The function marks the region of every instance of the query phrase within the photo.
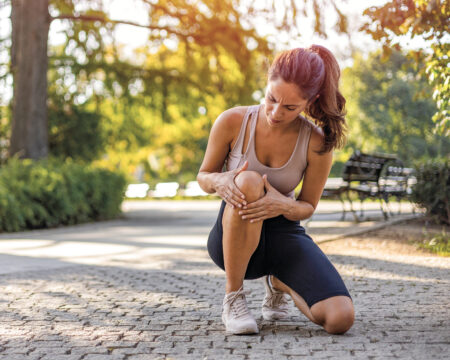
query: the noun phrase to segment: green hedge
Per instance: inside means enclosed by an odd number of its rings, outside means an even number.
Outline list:
[[[70,161],[63,162],[59,160],[51,159],[36,161],[12,158],[0,168],[0,231],[7,232],[29,229],[55,227],[61,225],[70,225],[85,222],[110,219],[118,216],[121,212],[121,205],[124,195],[126,184],[126,179],[124,174],[112,172],[108,170],[87,165],[82,165]]]
[[[412,201],[427,210],[427,214],[437,220],[437,222],[450,225],[450,168],[448,159],[443,159],[441,160],[432,160],[416,165],[416,174],[417,182],[414,187],[411,196]]]

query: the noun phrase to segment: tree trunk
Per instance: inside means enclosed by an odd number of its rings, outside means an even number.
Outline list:
[[[47,88],[47,76],[48,62],[47,47],[50,18],[48,10],[48,0],[12,0],[12,10],[11,14],[12,30],[11,65],[14,85],[12,111],[12,129],[10,145],[10,156],[17,154],[21,158],[27,158],[38,159],[47,157],[48,153]]]

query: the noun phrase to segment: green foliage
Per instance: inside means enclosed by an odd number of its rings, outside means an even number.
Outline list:
[[[341,161],[337,160],[338,161],[334,161],[332,167],[330,171],[329,177],[340,177],[342,176],[343,168],[344,170],[345,161]],[[348,160],[347,158],[346,160]]]
[[[447,136],[450,136],[450,69],[449,65],[450,51],[450,43],[445,43],[438,46],[434,45],[432,46],[433,56],[430,56],[427,63],[426,73],[430,82],[434,86],[435,90],[433,93],[433,98],[438,106],[439,111],[434,114],[433,121],[436,123],[438,132]],[[450,12],[447,16],[450,17]]]
[[[417,182],[413,189],[413,192],[411,197],[412,201],[425,209],[428,215],[440,223],[450,225],[450,163],[448,159],[444,159],[440,160],[432,160],[416,164],[416,174]]]
[[[431,235],[425,234],[426,236],[422,243],[419,243],[419,247],[430,251],[442,256],[450,256],[450,236],[444,228],[439,234]]]
[[[64,80],[57,83],[66,101],[85,101],[93,96],[97,102],[105,98],[124,99],[131,105],[145,97],[146,105],[158,110],[164,122],[172,121],[167,107],[181,100],[186,105],[193,99],[193,107],[207,94],[227,93],[231,103],[242,100],[250,95],[247,90],[253,85],[256,59],[271,53],[267,39],[258,35],[253,28],[244,29],[242,25],[248,15],[235,10],[236,5],[229,0],[216,0],[194,5],[189,1],[184,0],[170,1],[160,0],[156,2],[137,1],[136,5],[149,14],[149,43],[142,48],[137,49],[131,58],[124,55],[120,45],[114,41],[113,31],[121,23],[108,18],[106,9],[102,9],[101,5],[94,11],[91,4],[82,0],[52,0],[51,5],[56,20],[59,16],[74,17],[76,7],[79,21],[74,21],[65,31],[66,41],[61,47],[51,49],[50,69],[54,69],[60,77],[64,76]],[[168,25],[159,27],[160,21]],[[257,48],[250,50],[250,43]],[[229,67],[230,59],[234,64]]]
[[[399,50],[401,45],[397,42],[399,38],[412,38],[417,36],[427,41],[431,49],[431,53],[427,48],[409,52],[410,57],[419,62],[423,60],[426,64],[426,72],[429,82],[434,88],[433,96],[437,105],[437,111],[433,117],[436,124],[436,128],[439,133],[448,136],[450,132],[450,115],[448,111],[450,94],[450,69],[448,65],[450,54],[450,45],[445,37],[448,36],[448,30],[450,26],[450,2],[446,0],[398,0],[387,2],[381,6],[368,8],[363,13],[371,19],[362,28],[375,39],[383,42],[384,54],[390,54],[393,49]]]
[[[17,231],[27,229],[54,227],[60,225],[70,225],[88,221],[110,219],[120,214],[120,207],[124,194],[126,182],[123,174],[111,172],[105,169],[82,165],[71,161],[64,162],[51,158],[34,162],[30,160],[20,160],[12,157],[0,170],[0,231]]]
[[[11,128],[9,119],[10,117],[10,106],[4,106],[0,105],[0,165],[6,162],[8,155],[9,143],[9,139],[11,135]]]
[[[20,203],[13,194],[11,194],[7,188],[0,184],[0,231],[5,231],[9,232],[14,231],[18,231],[25,228],[25,220]]]
[[[385,60],[380,52],[371,53],[366,59],[356,54],[353,67],[344,69],[342,79],[342,91],[347,100],[347,117],[349,132],[348,141],[346,149],[346,156],[338,159],[344,161],[356,149],[368,152],[396,153],[409,167],[418,159],[432,158],[438,156],[444,156],[450,145],[449,139],[434,133],[432,117],[436,110],[436,106],[431,99],[432,89],[428,84],[426,80],[421,78],[414,62],[400,52],[395,51]]]
[[[103,153],[105,145],[104,136],[101,131],[101,114],[93,112],[87,111],[81,106],[76,106],[73,104],[67,104],[58,106],[54,106],[55,100],[50,97],[48,110],[49,132],[49,140],[50,154],[54,157],[58,157],[62,159],[70,158],[88,162],[96,159]]]

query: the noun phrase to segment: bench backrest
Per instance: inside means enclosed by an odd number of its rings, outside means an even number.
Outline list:
[[[400,191],[407,191],[409,183],[408,183],[412,176],[415,171],[411,168],[405,168],[399,160],[394,162],[388,162],[385,167],[386,168],[381,177],[379,183],[381,190],[389,191],[394,189]]]
[[[377,184],[385,164],[396,159],[396,155],[384,154],[366,154],[356,151],[345,164],[343,171],[343,180],[349,182],[353,181],[366,182],[376,182]]]

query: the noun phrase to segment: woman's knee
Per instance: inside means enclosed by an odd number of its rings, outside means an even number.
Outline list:
[[[317,308],[313,310],[311,307],[311,311],[314,317],[321,320],[318,321],[329,334],[342,334],[348,331],[352,326],[354,322],[354,308],[351,299],[345,296],[340,296],[333,299],[324,300],[328,303],[323,308],[322,306],[319,313]]]
[[[245,196],[247,201],[251,202],[255,201],[264,196],[264,182],[261,175],[257,172],[253,171],[244,171],[240,173],[235,177],[235,182],[237,186],[240,190]]]
[[[343,334],[349,330],[352,326],[354,322],[354,311],[353,306],[346,306],[339,309],[339,308],[329,314],[327,314],[325,318],[325,322],[323,326],[326,331],[331,334]]]

